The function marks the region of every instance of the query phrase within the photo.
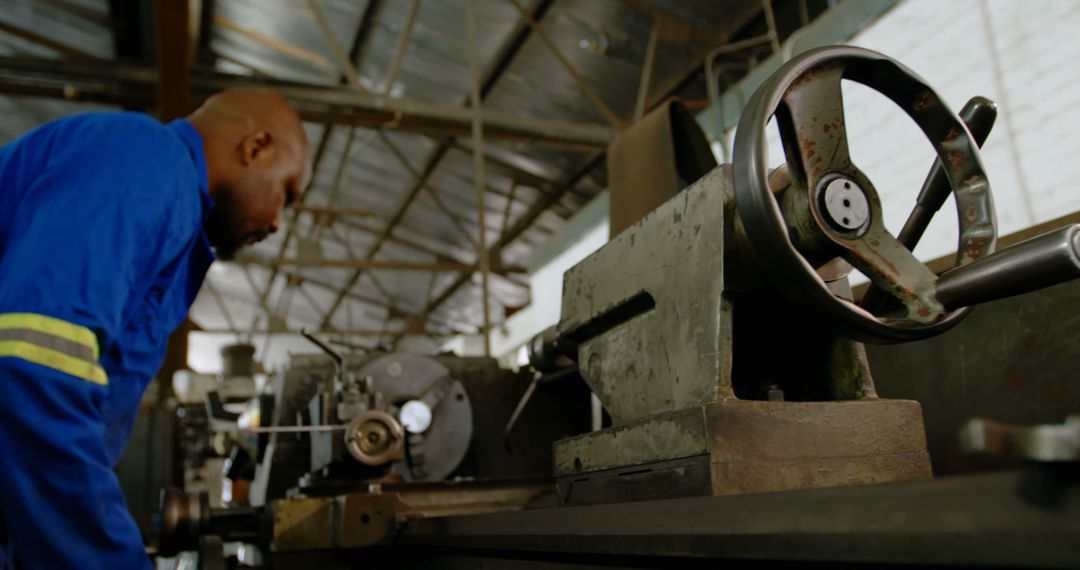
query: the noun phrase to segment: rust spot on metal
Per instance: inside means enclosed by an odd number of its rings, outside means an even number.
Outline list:
[[[946,158],[951,168],[956,169],[960,169],[964,165],[965,161],[965,157],[963,153],[958,151],[948,151],[946,154]]]
[[[961,133],[959,129],[958,130],[955,126],[950,128],[946,134],[946,139],[949,140],[954,139],[959,137]]]
[[[1038,344],[1038,340],[1037,335],[1033,334],[1028,334],[1030,335],[1026,336],[1023,342],[1025,347],[1029,349],[1034,349]]]
[[[929,91],[923,91],[916,99],[913,105],[913,110],[918,112],[926,109],[933,104],[933,97]]]
[[[1018,390],[1023,390],[1025,386],[1021,376],[1018,371],[1013,369],[1009,369],[1007,373],[1007,379],[1009,384],[1013,387]]]
[[[917,312],[920,316],[924,317],[928,317],[930,316],[930,312],[929,308],[924,306],[920,306]]]
[[[829,124],[827,123],[823,125],[823,132],[827,133],[831,130],[832,126]]]

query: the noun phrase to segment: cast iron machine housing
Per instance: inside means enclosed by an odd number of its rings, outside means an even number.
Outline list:
[[[610,428],[555,443],[555,472],[563,502],[573,505],[831,487],[930,478],[931,472],[919,403],[877,398],[862,343],[910,342],[940,334],[964,319],[973,305],[1068,280],[1080,274],[1080,231],[1073,225],[996,253],[996,223],[989,185],[977,150],[997,114],[993,102],[975,97],[959,118],[921,78],[889,57],[856,47],[831,47],[805,53],[784,64],[749,100],[736,133],[733,164],[720,166],[645,217],[565,274],[561,322],[551,344],[579,363],[581,373],[613,419]],[[898,238],[884,228],[881,204],[872,182],[852,162],[848,153],[840,80],[860,82],[888,97],[922,129],[940,157],[919,197],[919,206]],[[952,191],[958,208],[959,240],[956,267],[938,276],[910,253],[932,215]],[[775,117],[788,164],[770,173],[766,160],[765,125]],[[868,295],[861,306],[853,300],[847,276],[854,265],[886,296]]]

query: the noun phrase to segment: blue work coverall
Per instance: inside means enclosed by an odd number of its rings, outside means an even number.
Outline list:
[[[213,205],[209,194],[202,137],[183,119],[165,125],[137,112],[82,114],[45,124],[0,149],[0,568],[37,569],[98,568],[122,569],[151,567],[137,526],[129,514],[113,467],[125,449],[143,391],[161,364],[169,334],[182,322],[214,258],[202,225]]]

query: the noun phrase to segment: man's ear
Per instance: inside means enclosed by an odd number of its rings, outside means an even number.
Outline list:
[[[243,138],[242,145],[242,159],[245,166],[264,162],[272,159],[274,155],[275,151],[274,139],[270,133],[266,131],[257,131]]]

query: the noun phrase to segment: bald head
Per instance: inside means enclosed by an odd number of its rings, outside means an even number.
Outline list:
[[[199,132],[203,139],[210,193],[215,205],[207,225],[207,232],[220,257],[228,258],[240,247],[259,241],[278,229],[281,208],[298,199],[311,174],[308,143],[299,115],[280,94],[264,89],[244,88],[226,90],[211,96],[186,120]]]
[[[261,130],[271,134],[279,144],[307,158],[308,143],[300,117],[283,96],[271,90],[255,88],[237,88],[223,91],[211,96],[187,119],[204,137],[236,142],[251,134]]]

